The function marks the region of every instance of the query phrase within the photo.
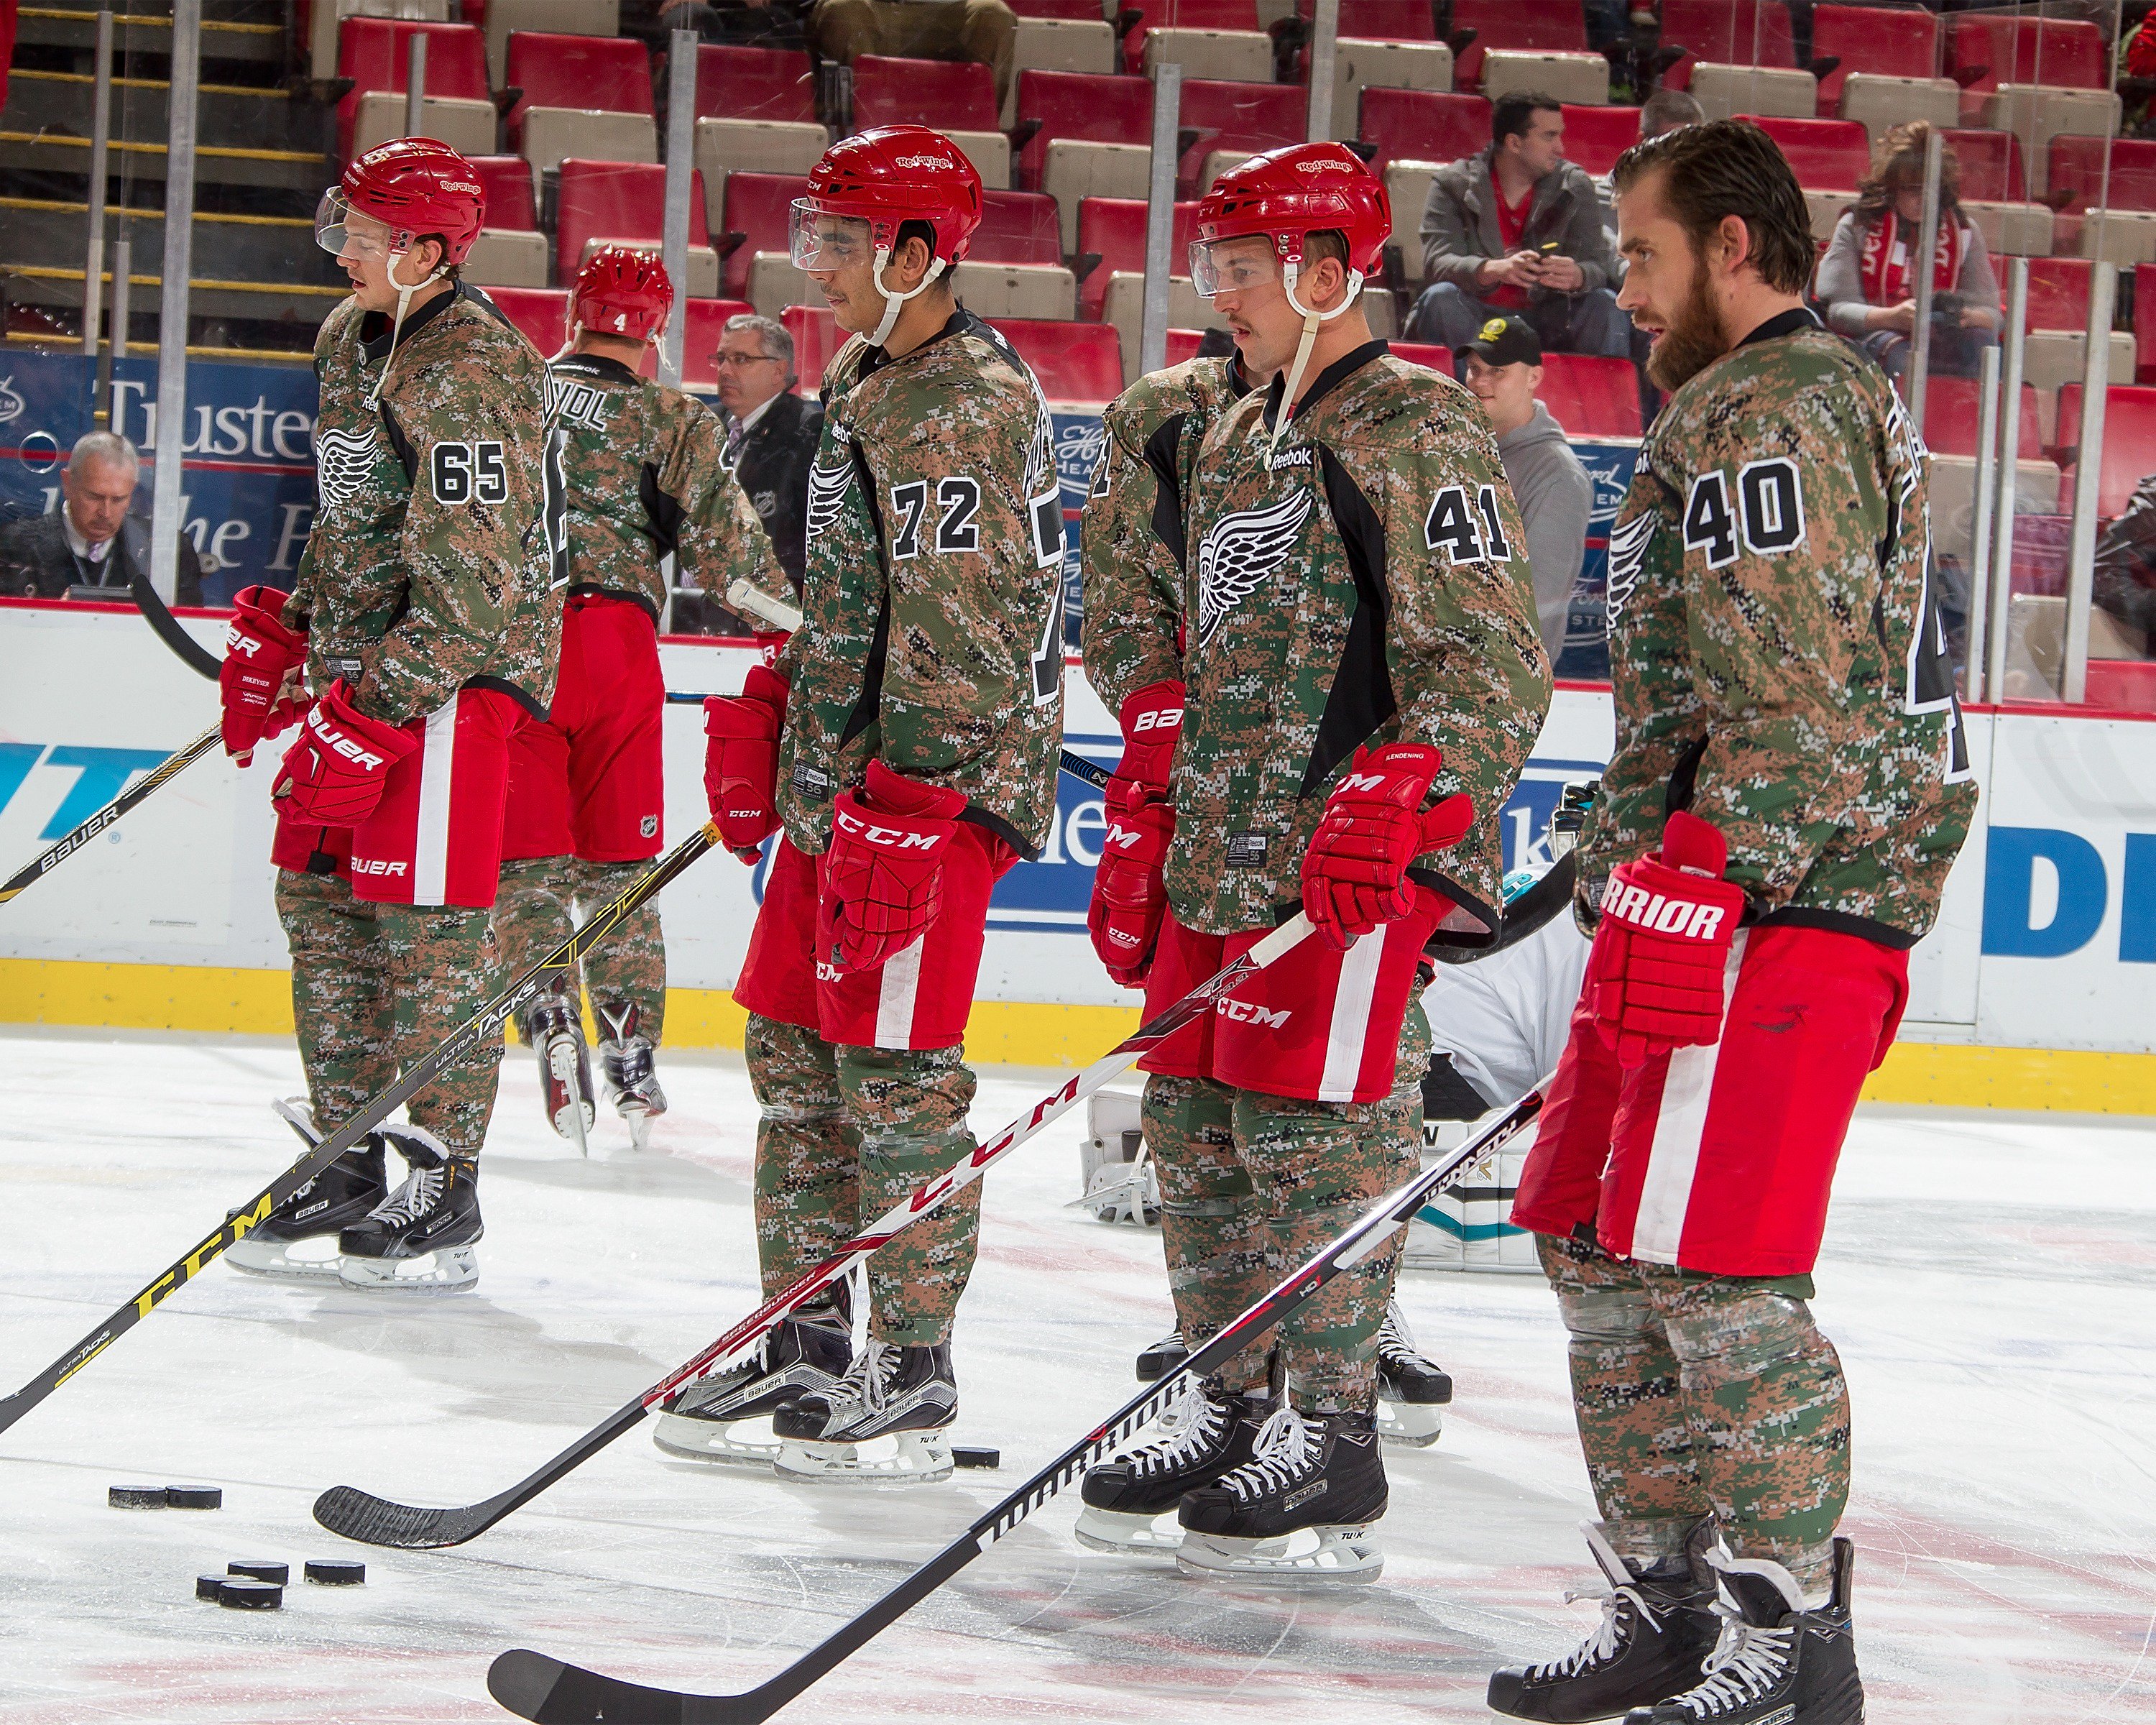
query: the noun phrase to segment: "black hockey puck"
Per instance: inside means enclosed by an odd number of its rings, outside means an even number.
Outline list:
[[[216,1601],[220,1600],[223,1585],[229,1577],[221,1574],[207,1574],[197,1575],[195,1590],[198,1599]]]
[[[958,1468],[978,1469],[994,1469],[1000,1466],[1000,1451],[994,1448],[954,1445],[952,1450],[953,1463]]]
[[[280,1587],[289,1583],[290,1566],[285,1561],[264,1559],[234,1560],[228,1564],[228,1575],[273,1584]]]
[[[284,1589],[280,1584],[252,1579],[228,1578],[223,1581],[218,1594],[218,1603],[226,1608],[257,1610],[274,1610],[280,1608]]]
[[[222,1488],[210,1486],[170,1486],[162,1489],[167,1507],[197,1510],[215,1510],[222,1507]]]
[[[310,1583],[335,1586],[361,1584],[366,1580],[366,1569],[364,1563],[354,1560],[305,1560],[303,1568],[304,1579]]]
[[[162,1486],[124,1486],[115,1485],[108,1488],[109,1507],[133,1509],[161,1508],[167,1507],[167,1488]]]

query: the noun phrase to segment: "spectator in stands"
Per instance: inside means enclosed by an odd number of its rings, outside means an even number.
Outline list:
[[[1688,91],[1660,87],[1650,95],[1640,110],[1639,138],[1643,142],[1683,126],[1701,123],[1706,118],[1701,105]]]
[[[1565,430],[1535,395],[1544,375],[1543,345],[1526,317],[1512,312],[1491,316],[1473,338],[1455,350],[1459,377],[1482,403],[1497,438],[1499,453],[1524,522],[1539,629],[1546,649],[1553,664],[1563,649],[1573,588],[1583,563],[1594,499],[1593,482],[1568,442]]]
[[[1409,316],[1408,338],[1457,349],[1497,312],[1518,312],[1532,326],[1544,347],[1559,351],[1622,356],[1630,352],[1631,330],[1610,289],[1620,275],[1592,180],[1563,157],[1563,115],[1556,98],[1537,92],[1513,92],[1493,104],[1492,144],[1486,150],[1440,168],[1432,180],[1420,229],[1430,285]]]
[[[849,64],[860,54],[980,63],[993,68],[998,105],[1004,102],[1013,79],[1016,17],[1006,0],[814,0],[810,14],[811,39],[821,60]]]
[[[1928,122],[1917,121],[1888,129],[1879,141],[1870,173],[1860,182],[1858,203],[1840,218],[1815,276],[1815,290],[1831,328],[1869,352],[1894,377],[1907,370],[1917,325],[1917,277],[1910,260],[1920,244]],[[1929,363],[1933,374],[1974,376],[1983,348],[1996,342],[2002,320],[1999,290],[1982,234],[1968,219],[1958,199],[1958,160],[1951,145],[1942,149],[1938,225],[1933,264],[1933,333]]]
[[[130,513],[139,477],[138,452],[126,438],[97,430],[79,439],[62,475],[58,510],[0,529],[0,590],[10,594],[52,598],[64,598],[75,588],[112,588],[116,598],[127,593],[136,572],[150,572],[149,521]],[[183,534],[179,537],[176,603],[200,605],[202,571],[195,547]]]
[[[2128,629],[2140,632],[2142,653],[2148,655],[2149,641],[2156,640],[2156,475],[2150,475],[2136,487],[2124,511],[2103,531],[2095,551],[2092,597],[2095,606]]]
[[[793,393],[797,381],[793,340],[780,322],[766,317],[744,314],[729,318],[723,328],[717,357],[719,397],[728,425],[722,460],[732,469],[762,521],[778,557],[798,596],[803,580],[808,473],[818,446],[824,417],[820,403]]]

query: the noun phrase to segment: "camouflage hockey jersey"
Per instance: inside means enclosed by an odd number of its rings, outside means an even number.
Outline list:
[[[967,813],[1029,858],[1044,847],[1053,820],[1061,714],[1063,522],[1050,413],[1031,372],[1003,337],[963,309],[928,342],[896,359],[854,337],[834,357],[824,375],[825,419],[808,483],[803,620],[780,663],[792,685],[779,757],[779,810],[792,842],[809,853],[826,849],[833,793],[860,780],[871,756],[907,776],[962,790],[971,800]]]
[[[1274,448],[1281,380],[1233,405],[1207,434],[1192,480],[1184,583],[1186,716],[1171,786],[1178,822],[1165,878],[1174,914],[1189,927],[1219,934],[1273,925],[1299,904],[1301,858],[1333,785],[1359,745],[1408,740],[1438,745],[1445,758],[1432,795],[1471,794],[1479,821],[1460,846],[1420,858],[1415,870],[1455,901],[1437,938],[1446,944],[1486,944],[1498,926],[1502,867],[1497,818],[1538,735],[1551,696],[1550,670],[1540,640],[1521,521],[1486,418],[1463,388],[1372,342],[1341,358],[1316,378]]]
[[[1974,802],[1936,595],[1928,583],[1930,542],[1922,446],[1886,375],[1798,308],[1771,321],[1675,393],[1654,425],[1612,533],[1608,589],[1617,743],[1579,847],[1584,904],[1612,865],[1656,848],[1667,812],[1685,807],[1717,826],[1729,843],[1729,876],[1752,896],[1751,916],[1836,927],[1895,947],[1909,946],[1932,926],[1947,870],[1965,839]]]
[[[1110,405],[1104,416],[1105,447],[1089,497],[1081,534],[1085,616],[1100,623],[1086,629],[1083,649],[1087,678],[1112,716],[1137,690],[1182,675],[1186,506],[1198,452],[1213,423],[1248,391],[1235,358],[1230,356],[1199,358],[1141,377]]]
[[[326,318],[315,349],[320,398],[316,449],[319,507],[285,616],[309,628],[309,677],[317,691],[343,676],[367,716],[395,724],[439,709],[462,686],[501,687],[542,718],[552,697],[557,662],[563,578],[560,557],[562,503],[558,438],[547,425],[547,369],[533,347],[476,289],[461,284],[410,314],[390,354],[390,320],[345,300]],[[388,364],[378,402],[371,398]]]
[[[671,552],[680,576],[723,603],[732,581],[742,578],[791,604],[790,588],[757,515],[721,459],[724,431],[717,415],[692,396],[641,377],[615,359],[578,353],[552,362],[553,413],[564,439],[569,589],[635,599],[660,622],[668,598],[661,558]]]

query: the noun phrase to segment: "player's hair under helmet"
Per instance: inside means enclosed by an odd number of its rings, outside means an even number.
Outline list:
[[[797,269],[834,269],[859,260],[856,248],[865,247],[873,261],[873,281],[886,300],[883,316],[870,341],[879,347],[886,340],[906,301],[921,293],[964,256],[983,214],[982,181],[973,164],[948,137],[922,126],[880,126],[840,140],[828,149],[810,172],[806,193],[792,205],[791,256]],[[932,231],[932,264],[917,287],[902,294],[885,287],[884,271],[904,223],[924,223]]]
[[[1211,298],[1220,285],[1211,249],[1220,241],[1260,235],[1270,239],[1288,304],[1304,319],[1303,333],[1285,384],[1283,415],[1274,440],[1284,427],[1319,326],[1344,313],[1355,301],[1366,279],[1377,272],[1393,225],[1389,199],[1383,182],[1355,153],[1337,143],[1317,142],[1283,146],[1250,158],[1223,173],[1199,202],[1189,255],[1194,284],[1200,294]],[[1309,234],[1334,231],[1345,237],[1348,290],[1339,305],[1322,314],[1303,305],[1296,295]]]
[[[348,162],[338,183],[326,191],[316,213],[317,244],[335,256],[387,254],[389,280],[399,295],[393,328],[392,353],[412,295],[465,259],[483,225],[486,193],[478,174],[466,157],[440,141],[422,137],[395,140],[373,148]],[[399,278],[398,263],[423,237],[439,236],[444,249],[441,261],[429,275],[408,285]],[[389,369],[387,362],[371,398],[377,398]]]
[[[573,321],[585,331],[636,340],[653,340],[664,331],[675,300],[675,289],[659,257],[628,246],[611,244],[597,248],[581,266],[572,295]]]

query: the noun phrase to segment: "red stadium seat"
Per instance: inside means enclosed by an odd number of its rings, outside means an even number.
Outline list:
[[[2124,510],[2136,485],[2156,467],[2156,388],[2114,386],[2109,390],[2106,404],[2097,511],[2102,518],[2113,519]],[[2079,435],[2082,388],[2079,384],[2066,384],[2060,389],[2056,434],[2064,466],[2073,459]],[[2061,511],[2071,510],[2075,480],[2071,469],[2061,474]]]
[[[403,92],[407,89],[408,40],[414,33],[424,33],[428,39],[425,90],[428,96],[485,101],[490,98],[483,33],[476,26],[350,16],[341,21],[337,75],[352,80],[352,88],[339,100],[337,107],[338,154],[348,157],[361,97],[373,91]]]
[[[2087,705],[2119,712],[2156,712],[2156,660],[2121,660],[2091,657],[2087,662]]]
[[[1018,154],[1014,176],[1021,187],[1038,190],[1049,144],[1058,138],[1147,146],[1151,141],[1152,87],[1149,80],[1116,75],[1027,69],[1019,73],[1016,113],[1020,127],[1039,123]]]
[[[990,189],[984,191],[983,219],[971,239],[968,256],[973,261],[1057,267],[1063,264],[1058,209],[1055,199],[1043,193],[1009,192]]]
[[[1821,58],[1837,57],[1841,64],[1819,80],[1817,114],[1822,118],[1836,116],[1844,79],[1851,72],[1926,80],[1939,75],[1938,23],[1932,13],[1917,9],[1899,10],[1872,6],[1821,4],[1814,10],[1814,53]]]
[[[1102,315],[1110,276],[1116,271],[1142,272],[1145,267],[1147,206],[1144,201],[1088,198],[1080,201],[1077,232],[1079,256],[1097,253],[1101,260],[1079,285],[1079,317],[1096,321]],[[1171,243],[1172,275],[1186,275],[1188,247],[1194,234],[1197,202],[1186,200],[1174,205]]]
[[[753,314],[753,306],[741,300],[689,298],[680,302],[680,311],[684,318],[682,387],[698,393],[715,392],[718,376],[716,358],[725,322],[732,316]],[[647,347],[643,374],[648,377],[656,374],[656,343]]]
[[[1638,141],[1640,110],[1635,106],[1600,106],[1565,104],[1562,110],[1564,128],[1563,156],[1591,176],[1607,176],[1623,151]]]
[[[798,381],[794,393],[813,397],[817,394],[826,367],[846,340],[828,308],[802,305],[786,308],[779,320],[795,341]]]
[[[492,287],[482,290],[543,357],[551,358],[562,348],[566,339],[568,310],[568,290],[565,289]]]
[[[707,43],[699,47],[696,98],[697,117],[761,120],[810,124],[815,121],[814,74],[806,52]]]
[[[1449,377],[1456,376],[1456,368],[1453,355],[1441,346],[1402,341],[1391,341],[1388,344],[1392,354],[1404,361],[1436,371]]]
[[[996,131],[999,125],[993,72],[988,66],[974,62],[952,62],[863,55],[853,61],[855,125],[858,130],[896,124],[920,124],[943,130]]]
[[[1948,62],[1954,69],[1978,69],[1980,74],[1964,87],[1972,94],[1989,93],[2005,83],[2090,89],[2107,87],[2103,35],[2093,23],[2059,20],[1964,14],[1952,23],[1948,40]]]
[[[2026,325],[2027,329],[2079,332],[2086,330],[2092,261],[2076,258],[2030,258]]]
[[[2051,139],[2048,151],[2047,202],[2063,193],[2066,200],[2057,206],[2062,213],[2076,213],[2100,206],[2129,211],[2156,211],[2156,141],[2123,138],[2112,144],[2107,196],[2104,181],[2105,141],[2102,137],[2061,135]]]
[[[1870,167],[1870,145],[1866,126],[1854,121],[1740,116],[1751,119],[1772,137],[1794,170],[1799,185],[1810,190],[1854,192]]]
[[[1589,53],[1583,8],[1558,0],[1538,0],[1538,3],[1521,3],[1521,0],[1454,0],[1451,26],[1455,32],[1472,28],[1476,39],[1458,54],[1455,65],[1455,87],[1471,91],[1480,88],[1482,57],[1490,49]]]
[[[1103,18],[1102,8],[1096,0],[1011,0],[1012,9],[1016,17],[1049,20],[1094,22]]]
[[[1178,365],[1195,357],[1204,333],[1198,331],[1171,328],[1166,333],[1165,364],[1169,367]]]
[[[2136,370],[2136,382],[2143,385],[2156,385],[2156,316],[2140,313],[2139,307],[2156,308],[2156,265],[2143,264],[2134,266]]]
[[[790,250],[791,208],[794,201],[806,193],[808,182],[804,177],[737,172],[727,176],[724,197],[721,292],[729,297],[747,297],[752,263],[757,252],[786,254]]]
[[[556,259],[557,280],[567,284],[574,280],[586,242],[592,238],[655,243],[663,239],[665,168],[661,165],[603,162],[567,158],[560,165]],[[690,244],[700,247],[711,244],[706,220],[702,175],[695,173],[690,203]]]
[[[1980,412],[1979,385],[1974,379],[1934,376],[1928,380],[1926,393],[1924,439],[1933,454],[1973,458],[1977,454]],[[2039,459],[2044,446],[2037,393],[2032,386],[2023,385],[2018,449],[2020,459]]]
[[[1193,192],[1208,155],[1215,151],[1260,151],[1302,141],[1306,130],[1306,92],[1300,86],[1219,80],[1188,80],[1183,85],[1179,118],[1183,127],[1197,131],[1197,136],[1181,160],[1178,178]]]
[[[1119,334],[1112,326],[1040,320],[994,319],[992,326],[1006,336],[1034,372],[1045,396],[1055,405],[1100,408],[1114,399],[1124,388]]]
[[[1794,68],[1794,43],[1787,7],[1763,0],[1663,0],[1659,42],[1664,46],[1685,49],[1687,55],[1662,75],[1662,85],[1687,90],[1693,63]]]
[[[1256,33],[1260,28],[1255,0],[1149,0],[1142,8],[1142,22],[1122,39],[1123,70],[1129,75],[1142,74],[1144,41],[1148,28],[1195,29]]]
[[[551,107],[653,116],[654,112],[649,58],[643,44],[631,38],[516,31],[509,34],[505,74],[508,88],[521,89],[524,95],[506,116],[508,141],[512,150],[521,149],[524,112],[530,107]]]
[[[521,157],[511,155],[471,157],[485,191],[485,225],[489,228],[521,232],[538,231],[539,226],[530,163]]]
[[[1963,198],[1995,202],[2025,202],[2027,198],[2026,182],[2019,138],[2011,132],[1977,129],[1944,129],[1941,133],[1945,144],[1954,151],[1960,171],[1959,191]]]
[[[1638,374],[1629,358],[1545,352],[1543,380],[1537,394],[1569,436],[1578,438],[1639,437],[1643,433]]]
[[[1370,165],[1380,175],[1393,158],[1444,163],[1476,153],[1491,143],[1491,113],[1490,102],[1480,95],[1365,87],[1360,95],[1358,136],[1377,146]]]

